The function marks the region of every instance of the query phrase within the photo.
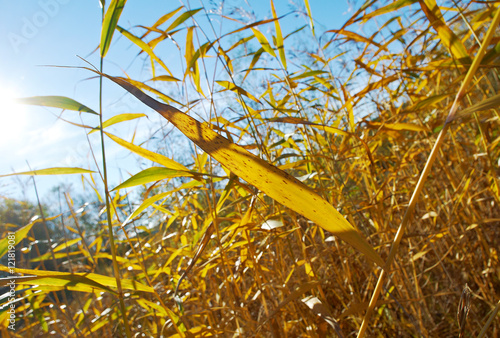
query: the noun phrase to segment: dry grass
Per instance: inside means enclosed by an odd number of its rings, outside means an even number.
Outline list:
[[[420,1],[376,2],[355,13],[342,29],[318,37],[310,25],[288,37],[278,19],[252,26],[241,23],[230,32],[214,36],[195,23],[206,15],[205,10],[188,12],[183,8],[165,22],[142,23],[152,29],[119,30],[155,60],[154,76],[172,75],[181,80],[161,88],[162,99],[195,117],[213,130],[275,166],[296,177],[336,208],[385,261],[427,158],[496,11],[492,4],[447,1],[439,11],[433,0]],[[160,336],[253,336],[299,337],[351,336],[359,331],[380,270],[359,251],[301,215],[295,208],[271,200],[265,187],[246,183],[253,177],[237,177],[197,148],[191,159],[183,165],[133,146],[111,135],[113,140],[149,160],[170,169],[143,172],[142,180],[130,179],[129,186],[138,185],[142,198],[131,210],[125,186],[110,193],[109,219],[115,228],[116,257],[110,254],[109,236],[103,221],[93,230],[79,228],[78,213],[63,214],[52,221],[69,230],[67,240],[82,239],[46,258],[60,271],[96,273],[74,281],[76,288],[53,277],[18,283],[19,290],[33,284],[41,286],[23,291],[23,300],[17,305],[18,335],[37,335],[126,336],[118,299],[123,298],[131,335]],[[466,336],[477,336],[500,298],[500,269],[498,257],[500,214],[499,162],[500,152],[499,112],[494,103],[486,110],[466,113],[451,122],[382,287],[382,292],[368,326],[369,336],[428,337]],[[498,39],[496,35],[462,100],[459,111],[496,95],[500,86]],[[153,49],[167,43],[178,28],[187,42],[182,48],[184,73],[171,73]],[[457,307],[469,307],[461,298],[463,285],[470,287],[470,310],[465,322],[466,311],[459,310],[460,327],[457,321]],[[121,298],[113,278],[112,260],[117,264],[123,289]],[[499,320],[493,320],[487,334],[498,336]],[[6,312],[0,314],[3,333],[8,334]],[[159,96],[137,79],[134,86]],[[174,299],[175,288],[184,271],[186,275]],[[87,183],[99,190],[96,174]],[[206,231],[212,231],[211,241],[201,240]],[[79,208],[67,197],[69,211]],[[161,150],[169,140],[161,140],[155,146]],[[182,98],[174,84],[190,95]],[[62,295],[69,297],[68,305],[62,308]],[[313,23],[306,1],[305,16]],[[133,281],[142,285],[142,291],[135,291]],[[187,19],[176,27],[178,16]],[[191,259],[197,255],[197,261],[188,268]],[[272,28],[274,36],[263,33]],[[396,11],[395,4],[404,5]]]

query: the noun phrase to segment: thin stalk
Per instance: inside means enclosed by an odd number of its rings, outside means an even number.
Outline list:
[[[411,198],[406,212],[392,244],[385,266],[380,275],[358,334],[358,338],[363,337],[368,325],[370,318],[380,294],[385,277],[394,259],[399,248],[400,242],[415,208],[419,195],[422,190],[427,177],[429,174],[450,124],[454,119],[459,106],[459,101],[466,94],[466,89],[469,85],[479,66],[489,44],[500,21],[500,8],[498,8],[494,18],[486,35],[483,43],[466,75],[464,80],[458,92],[445,122],[443,128],[439,134],[415,189]]]
[[[488,319],[481,331],[477,337],[480,338],[484,337],[486,333],[487,330],[497,315],[500,309],[500,301],[499,301],[489,317],[488,318]]]
[[[117,286],[121,314],[127,338],[131,338],[131,334],[127,318],[127,314],[125,305],[123,292],[121,284],[121,279],[116,256],[116,252],[111,215],[111,208],[109,194],[107,175],[107,170],[105,152],[103,125],[102,98],[103,80],[102,74],[103,70],[103,56],[100,57],[99,94],[99,114],[100,132],[103,167],[103,179],[105,194],[106,213],[111,252],[113,264],[113,270]],[[104,19],[104,6],[103,5],[102,16]]]

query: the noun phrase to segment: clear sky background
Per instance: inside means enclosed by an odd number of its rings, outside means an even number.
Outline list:
[[[101,11],[98,0],[26,0],[20,1],[0,0],[0,175],[29,170],[27,162],[34,169],[62,166],[96,169],[91,157],[85,130],[71,125],[59,119],[60,110],[40,107],[14,105],[10,99],[18,97],[54,95],[70,97],[94,109],[98,110],[98,81],[90,72],[78,69],[43,67],[43,65],[74,66],[88,66],[76,56],[83,57],[97,67],[99,63],[99,53],[95,51],[100,41]],[[165,121],[116,86],[107,82],[104,88],[104,119],[123,113],[146,113],[149,117],[111,127],[110,131],[130,141],[136,129],[135,144],[145,140],[161,125],[166,125]],[[128,0],[118,24],[139,36],[144,31],[133,27],[140,24],[150,26],[164,14],[180,6],[193,9],[203,6],[212,11],[218,11],[220,1]],[[103,70],[110,75],[122,75],[124,70],[134,79],[145,80],[152,77],[148,70],[149,59],[143,54],[138,56],[139,49],[116,31]],[[318,32],[340,28],[350,16],[349,5],[346,0],[309,0]],[[137,159],[108,139],[106,143],[111,186],[115,185],[140,170]],[[254,15],[254,21],[272,17],[268,0],[235,0],[224,2],[224,12],[242,10]],[[0,196],[33,199],[33,189],[28,176],[18,176],[20,179],[0,178]],[[72,182],[76,189],[80,189],[77,178],[44,176],[37,176],[37,184],[43,197],[51,188],[61,182]],[[169,68],[180,77],[179,53],[173,45],[158,50],[159,55]],[[99,118],[83,113],[81,122],[77,112],[66,111],[60,117],[76,122],[96,126]],[[304,7],[303,0],[290,1],[274,0],[278,16],[289,13],[292,8]],[[307,23],[304,19],[289,16],[280,21],[284,35]],[[98,132],[89,137],[99,161],[100,154]],[[213,20],[221,21],[219,17],[213,15]],[[185,41],[177,41],[181,46]]]

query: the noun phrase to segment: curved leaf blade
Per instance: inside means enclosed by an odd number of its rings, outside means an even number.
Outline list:
[[[252,31],[264,50],[265,51],[271,55],[275,57],[276,57],[276,55],[274,51],[264,34],[259,31],[259,30],[255,28],[250,28],[252,29]]]
[[[9,251],[9,241],[14,241],[14,244],[10,244],[11,245],[15,246],[25,238],[35,223],[40,222],[43,220],[40,218],[35,218],[37,219],[33,219],[30,223],[23,227],[19,229],[14,233],[14,237],[13,239],[8,235],[4,238],[0,240],[0,258],[2,257]],[[59,215],[48,218],[45,219],[48,221],[57,218]]]
[[[101,35],[100,49],[100,53],[101,57],[105,57],[109,49],[112,39],[115,30],[120,16],[127,0],[112,0],[105,15],[102,26]]]
[[[43,106],[48,107],[59,108],[63,109],[89,113],[93,114],[98,115],[98,113],[86,106],[70,98],[62,96],[33,96],[35,97],[20,98],[16,101],[22,104]]]
[[[103,129],[115,124],[135,119],[142,117],[147,117],[147,115],[141,113],[139,114],[122,114],[114,116],[104,122],[103,121],[102,127]],[[95,127],[88,133],[90,134],[96,131],[100,130],[100,128],[99,127]]]
[[[37,170],[15,173],[0,175],[0,177],[14,176],[19,175],[58,175],[73,174],[77,174],[94,173],[95,171],[90,170],[81,168],[71,167],[56,167],[52,168],[49,168]]]
[[[189,171],[189,169],[179,163],[160,154],[158,154],[126,141],[116,136],[106,132],[104,133],[115,142],[127,149],[137,154],[142,157],[150,160],[156,163],[163,165],[168,168],[178,170]]]
[[[371,260],[380,266],[384,266],[384,262],[371,246],[341,214],[331,205],[312,190],[292,176],[258,157],[213,131],[212,129],[172,106],[158,102],[142,92],[124,79],[102,74],[124,88],[144,103],[159,113],[173,124],[197,145],[235,174],[261,190],[275,200],[314,222],[318,225],[342,239],[364,254]]]
[[[113,190],[117,190],[121,189],[135,186],[158,181],[168,178],[178,177],[193,176],[193,173],[190,172],[177,170],[168,168],[156,167],[151,167],[140,172],[134,175],[113,189]]]
[[[116,293],[112,290],[117,288],[115,277],[110,277],[93,273],[71,273],[54,271],[50,271],[26,269],[14,268],[14,272],[27,275],[28,276],[12,276],[17,278],[16,284],[21,284],[34,285],[64,287],[70,290],[88,292],[93,292],[97,290],[101,290]],[[130,290],[149,292],[154,292],[153,288],[142,284],[136,281],[125,279],[121,280],[122,288]],[[0,271],[10,272],[10,268],[0,265]],[[10,281],[8,280],[0,280],[0,286]]]

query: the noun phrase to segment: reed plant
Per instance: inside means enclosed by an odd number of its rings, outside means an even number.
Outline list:
[[[102,111],[65,97],[33,97],[21,102],[100,115],[100,127],[80,126],[102,133],[102,162],[96,171],[80,168],[47,168],[18,174],[78,174],[102,203],[101,219],[94,229],[80,229],[78,212],[44,216],[69,233],[33,261],[41,267],[15,270],[18,276],[17,335],[136,336],[321,337],[374,336],[417,337],[497,335],[500,288],[499,243],[500,207],[499,49],[498,22],[500,18],[498,3],[473,1],[398,0],[365,2],[342,27],[319,33],[308,0],[289,13],[278,13],[270,0],[271,18],[247,22],[241,11],[217,13],[221,27],[215,27],[207,7],[193,9],[188,4],[133,27],[126,27],[118,20],[127,1],[113,0],[103,11],[100,68],[85,67],[89,73],[117,85],[162,116],[191,142],[191,151],[180,161],[166,153],[167,143],[176,147],[176,138],[154,138],[142,143],[112,134],[107,127],[145,117],[141,114],[119,114],[104,122]],[[149,78],[135,79],[125,74],[107,74],[103,64],[115,34],[123,35],[151,65]],[[151,164],[112,188],[107,180],[105,148],[112,141]],[[171,69],[159,51],[165,47],[180,55],[181,69]],[[293,14],[304,19],[304,26],[286,30],[283,21]],[[16,230],[16,243],[29,237],[36,220]],[[0,312],[0,330],[9,335],[7,313]],[[56,261],[54,270],[41,269],[44,260]],[[0,254],[6,254],[7,240],[0,241]],[[76,208],[67,194],[68,211]],[[141,198],[133,200],[130,192],[136,192]]]

